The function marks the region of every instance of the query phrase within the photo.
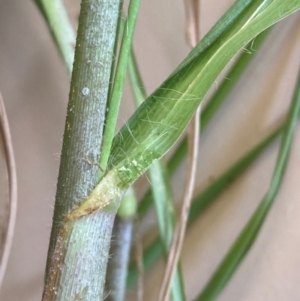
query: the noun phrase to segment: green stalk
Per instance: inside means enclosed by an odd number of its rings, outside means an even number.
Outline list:
[[[202,134],[212,119],[214,115],[226,99],[238,82],[239,79],[255,56],[258,51],[269,34],[271,29],[267,29],[255,38],[255,40],[247,45],[237,60],[224,77],[225,78],[210,99],[208,103],[202,111],[200,121],[201,123],[200,130]],[[185,137],[176,148],[169,160],[167,164],[168,171],[170,175],[174,174],[182,161],[185,157],[187,152],[187,138]],[[142,216],[147,212],[152,204],[152,194],[150,189],[149,189],[139,204],[138,211],[139,215]],[[138,87],[140,86],[137,82]]]
[[[279,136],[286,123],[284,123],[251,150],[248,152],[232,166],[202,192],[194,198],[189,215],[188,225],[191,225],[194,220],[199,216],[206,207],[212,203],[221,192],[245,170],[249,167],[254,160]],[[163,253],[161,243],[159,239],[156,239],[144,252],[144,258],[143,258],[145,270],[149,269],[157,260]],[[129,269],[128,277],[127,282],[127,286],[130,287],[136,282],[137,277],[137,273],[136,264],[132,264]]]
[[[110,157],[109,171],[87,198],[83,199],[79,206],[71,211],[66,218],[66,222],[73,222],[86,216],[90,216],[93,212],[103,209],[107,211],[113,210],[122,193],[156,160],[160,158],[175,142],[186,126],[199,104],[219,73],[235,54],[244,46],[247,41],[251,41],[257,34],[284,17],[300,8],[300,3],[292,2],[282,7],[283,0],[277,0],[275,4],[266,6],[262,0],[254,0],[240,15],[222,37],[206,48],[197,55],[193,55],[192,60],[177,72],[171,75],[138,109],[117,135],[114,140]],[[279,6],[282,14],[278,15]]]
[[[107,297],[105,300],[110,301],[122,301],[125,299],[126,285],[126,280],[128,268],[129,256],[132,240],[133,221],[136,213],[137,202],[133,190],[129,189],[124,196],[121,201],[120,207],[114,223],[110,249],[110,256],[107,269],[105,289]]]
[[[149,173],[154,202],[158,223],[160,239],[163,249],[164,255],[166,258],[171,245],[175,226],[175,213],[169,178],[167,172],[166,167],[162,159],[152,164],[149,169]],[[131,89],[137,107],[143,103],[146,98],[145,88],[138,68],[133,50],[131,50],[131,53],[128,67]],[[181,269],[179,265],[175,273],[171,291],[172,291],[172,295],[173,301],[178,301],[185,300],[185,295]]]
[[[62,1],[63,0],[34,0],[44,17],[54,41],[67,69],[71,76],[74,58],[75,36],[73,29],[70,23]]]
[[[126,285],[126,281],[129,258],[130,249],[132,241],[132,235],[133,223],[132,219],[122,219],[117,215],[115,219],[110,248],[110,257],[108,262],[106,278],[105,289],[105,293],[106,297],[105,300],[110,301],[122,301],[125,299]]]
[[[236,240],[200,295],[195,299],[198,301],[212,301],[216,299],[231,278],[234,273],[251,248],[256,239],[263,224],[272,206],[280,188],[286,169],[288,161],[297,121],[300,111],[300,75],[298,75],[294,97],[289,112],[288,122],[284,130],[280,148],[269,189],[256,210]]]
[[[115,66],[117,61],[117,54],[119,45],[119,41],[118,37],[115,41],[114,50],[114,58],[112,64],[111,72],[109,89],[108,94],[108,100],[111,99],[111,95],[114,81],[115,70]],[[119,7],[119,16],[118,20],[116,36],[119,37],[120,33],[121,31],[122,33],[122,24],[123,22],[122,15],[124,0],[120,0]]]
[[[277,0],[274,4],[258,10],[264,2],[260,0],[253,0],[232,22],[220,39],[209,40],[200,44],[176,70],[148,99],[138,110],[116,137],[113,145],[109,171],[88,197],[84,199],[78,207],[73,209],[65,218],[66,226],[62,234],[69,234],[72,229],[73,225],[93,217],[93,212],[107,206],[100,213],[114,212],[118,204],[117,200],[125,189],[142,173],[147,169],[152,162],[162,156],[178,138],[197,107],[220,71],[239,49],[244,46],[246,41],[249,41],[266,28],[296,10],[300,7],[297,2],[290,2],[283,6],[283,0]],[[236,2],[237,6],[244,2],[240,0]],[[277,14],[280,7],[280,15]]]
[[[120,51],[113,85],[108,107],[108,112],[106,118],[106,124],[104,132],[105,139],[104,139],[102,147],[102,154],[100,160],[100,179],[104,175],[104,171],[106,170],[110,153],[112,143],[115,133],[116,124],[121,100],[123,92],[124,85],[127,69],[128,62],[130,54],[134,32],[140,6],[141,0],[131,0],[129,5],[127,18],[125,24],[125,29],[123,32],[123,36],[120,48]]]
[[[112,227],[116,211],[106,212],[98,212],[87,217],[66,224],[65,215],[93,190],[98,181],[99,169],[97,163],[99,159],[109,83],[118,16],[119,1],[90,0],[92,1],[82,1],[81,8],[75,54],[75,62],[72,76],[69,100],[57,190],[52,231],[48,255],[44,294],[43,301],[81,300],[90,301],[102,300],[102,296]]]

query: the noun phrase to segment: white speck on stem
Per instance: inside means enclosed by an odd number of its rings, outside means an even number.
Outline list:
[[[82,94],[85,96],[87,96],[90,92],[90,91],[88,87],[84,87],[82,90]]]

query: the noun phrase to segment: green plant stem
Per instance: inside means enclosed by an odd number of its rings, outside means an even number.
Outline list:
[[[300,111],[300,75],[298,75],[296,87],[292,103],[289,112],[288,122],[284,130],[279,152],[269,189],[256,210],[245,227],[244,228],[215,272],[201,293],[196,299],[198,301],[212,301],[216,299],[231,278],[234,273],[251,248],[256,239],[269,211],[272,206],[280,188],[285,172],[288,161],[297,121]]]
[[[139,69],[134,51],[131,48],[130,58],[128,66],[128,72],[130,81],[131,89],[131,90],[136,107],[138,107],[143,103],[145,99],[144,97],[147,95],[145,87],[143,83],[141,75]]]
[[[169,179],[166,168],[163,161],[160,160],[152,164],[152,165],[149,169],[149,174],[151,183],[153,187],[152,191],[154,196],[154,203],[158,222],[160,241],[163,247],[163,253],[166,258],[172,242],[172,240],[175,227],[175,215],[174,204],[172,201],[171,189],[169,185]],[[171,293],[173,301],[185,300],[185,293],[182,274],[180,264],[178,264],[173,278],[171,289]]]
[[[132,240],[132,235],[133,223],[132,219],[123,219],[116,215],[116,217],[113,230],[111,243],[110,250],[111,257],[108,262],[105,289],[105,295],[107,296],[105,300],[110,301],[123,301],[125,296],[126,279],[128,266],[130,248]]]
[[[90,0],[92,1],[82,1],[81,8],[75,54],[75,62],[72,77],[59,174],[52,231],[48,255],[43,301],[53,300],[57,301],[70,300],[74,301],[80,299],[87,301],[100,301],[102,297],[109,246],[115,211],[107,212],[100,211],[87,217],[67,224],[65,233],[61,232],[66,214],[93,190],[98,181],[99,168],[97,164],[99,160],[109,83],[118,16],[119,1]]]
[[[172,241],[175,225],[175,213],[169,178],[166,168],[163,160],[158,160],[151,165],[149,169],[149,173],[151,184],[151,186],[159,229],[160,241],[163,247],[163,252],[166,258]],[[146,93],[133,50],[131,52],[128,68],[131,88],[134,100],[137,107],[142,104],[146,97]],[[185,300],[185,294],[180,265],[178,265],[172,285],[172,297],[173,301],[178,301]]]
[[[129,256],[132,240],[132,234],[133,224],[136,213],[137,201],[132,188],[129,188],[122,199],[114,224],[110,249],[110,257],[108,263],[106,278],[105,289],[106,300],[111,301],[123,301],[125,297],[127,272],[128,270]]]
[[[109,89],[108,94],[108,100],[111,99],[111,95],[114,81],[115,70],[115,66],[117,61],[117,54],[119,45],[119,41],[118,37],[115,41],[114,50],[114,58],[112,64],[111,72]],[[118,20],[116,36],[119,37],[120,33],[122,29],[122,24],[123,22],[122,15],[124,0],[120,0],[119,5],[119,16]]]
[[[269,34],[271,29],[267,29],[255,38],[255,40],[247,45],[237,60],[225,76],[225,78],[210,99],[208,103],[202,111],[200,121],[200,128],[201,134],[205,130],[214,115],[221,106],[229,94],[233,89],[242,75]],[[185,137],[179,144],[170,158],[167,164],[169,175],[173,175],[186,155],[187,151],[187,138]],[[143,216],[149,209],[152,203],[152,194],[149,188],[139,205],[138,212],[140,216]],[[137,81],[137,86],[140,87],[140,85]]]
[[[112,143],[115,133],[116,124],[121,100],[122,97],[127,68],[129,58],[131,49],[134,32],[140,6],[141,0],[131,0],[129,6],[128,11],[128,15],[125,24],[125,29],[123,32],[123,36],[120,48],[120,51],[113,85],[111,95],[108,106],[108,112],[106,118],[106,124],[104,134],[105,138],[103,141],[102,150],[102,154],[100,160],[100,179],[104,175],[104,171],[106,170],[110,153]]]
[[[74,58],[75,36],[73,29],[70,23],[66,12],[63,4],[61,0],[34,0],[43,15],[45,19],[54,41],[67,69],[71,76]]]

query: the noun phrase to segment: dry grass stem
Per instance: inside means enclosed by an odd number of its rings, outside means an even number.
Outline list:
[[[173,277],[173,276],[180,257],[184,239],[190,207],[194,189],[197,166],[199,139],[200,135],[199,131],[201,104],[197,110],[189,125],[187,134],[188,142],[187,169],[187,177],[185,185],[184,195],[180,210],[180,214],[177,219],[174,235],[171,246],[161,287],[158,300],[161,301],[168,301]],[[200,11],[199,7],[200,5],[199,0],[184,0],[186,15],[186,39],[191,48],[195,47],[200,38],[200,20],[199,15]]]
[[[1,286],[4,276],[6,268],[13,239],[14,230],[16,218],[17,202],[17,186],[16,167],[11,137],[8,120],[5,109],[3,99],[0,93],[0,130],[4,144],[4,149],[5,157],[7,165],[9,186],[9,206],[5,208],[7,217],[6,220],[6,229],[1,229],[2,235],[4,235],[3,245],[0,246],[0,286]]]

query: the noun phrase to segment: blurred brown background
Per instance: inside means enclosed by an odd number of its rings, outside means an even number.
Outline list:
[[[35,301],[41,299],[45,263],[48,245],[62,137],[68,96],[69,79],[40,14],[32,1],[1,0],[0,5],[0,90],[4,98],[10,122],[17,164],[19,191],[19,203],[14,241],[6,276],[0,295],[2,301]],[[289,105],[300,61],[300,16],[298,12],[280,23],[274,31],[222,108],[215,116],[212,123],[201,137],[200,158],[196,192],[202,189],[270,131],[283,117]],[[299,185],[300,155],[300,133],[298,129],[284,183],[277,200],[254,247],[219,300],[262,301],[300,300],[299,280],[300,276],[300,190]],[[182,261],[188,298],[192,300],[199,292],[258,203],[268,187],[279,144],[275,143],[254,165],[229,187],[189,230],[185,243]],[[154,0],[143,1],[136,32],[135,47],[148,92],[153,91],[188,53],[183,31],[184,21],[183,3],[179,0]],[[208,30],[233,1],[207,1],[202,1],[201,28],[203,34]],[[152,269],[146,280],[145,295],[148,300],[155,300],[163,262]],[[129,89],[126,87],[119,124],[124,122],[133,110]],[[180,172],[173,178],[176,196],[179,200],[185,171]],[[68,12],[75,21],[79,10],[79,1],[67,0]],[[151,228],[155,223],[154,216],[150,215],[143,228]],[[5,175],[1,174],[0,189],[3,197]]]

